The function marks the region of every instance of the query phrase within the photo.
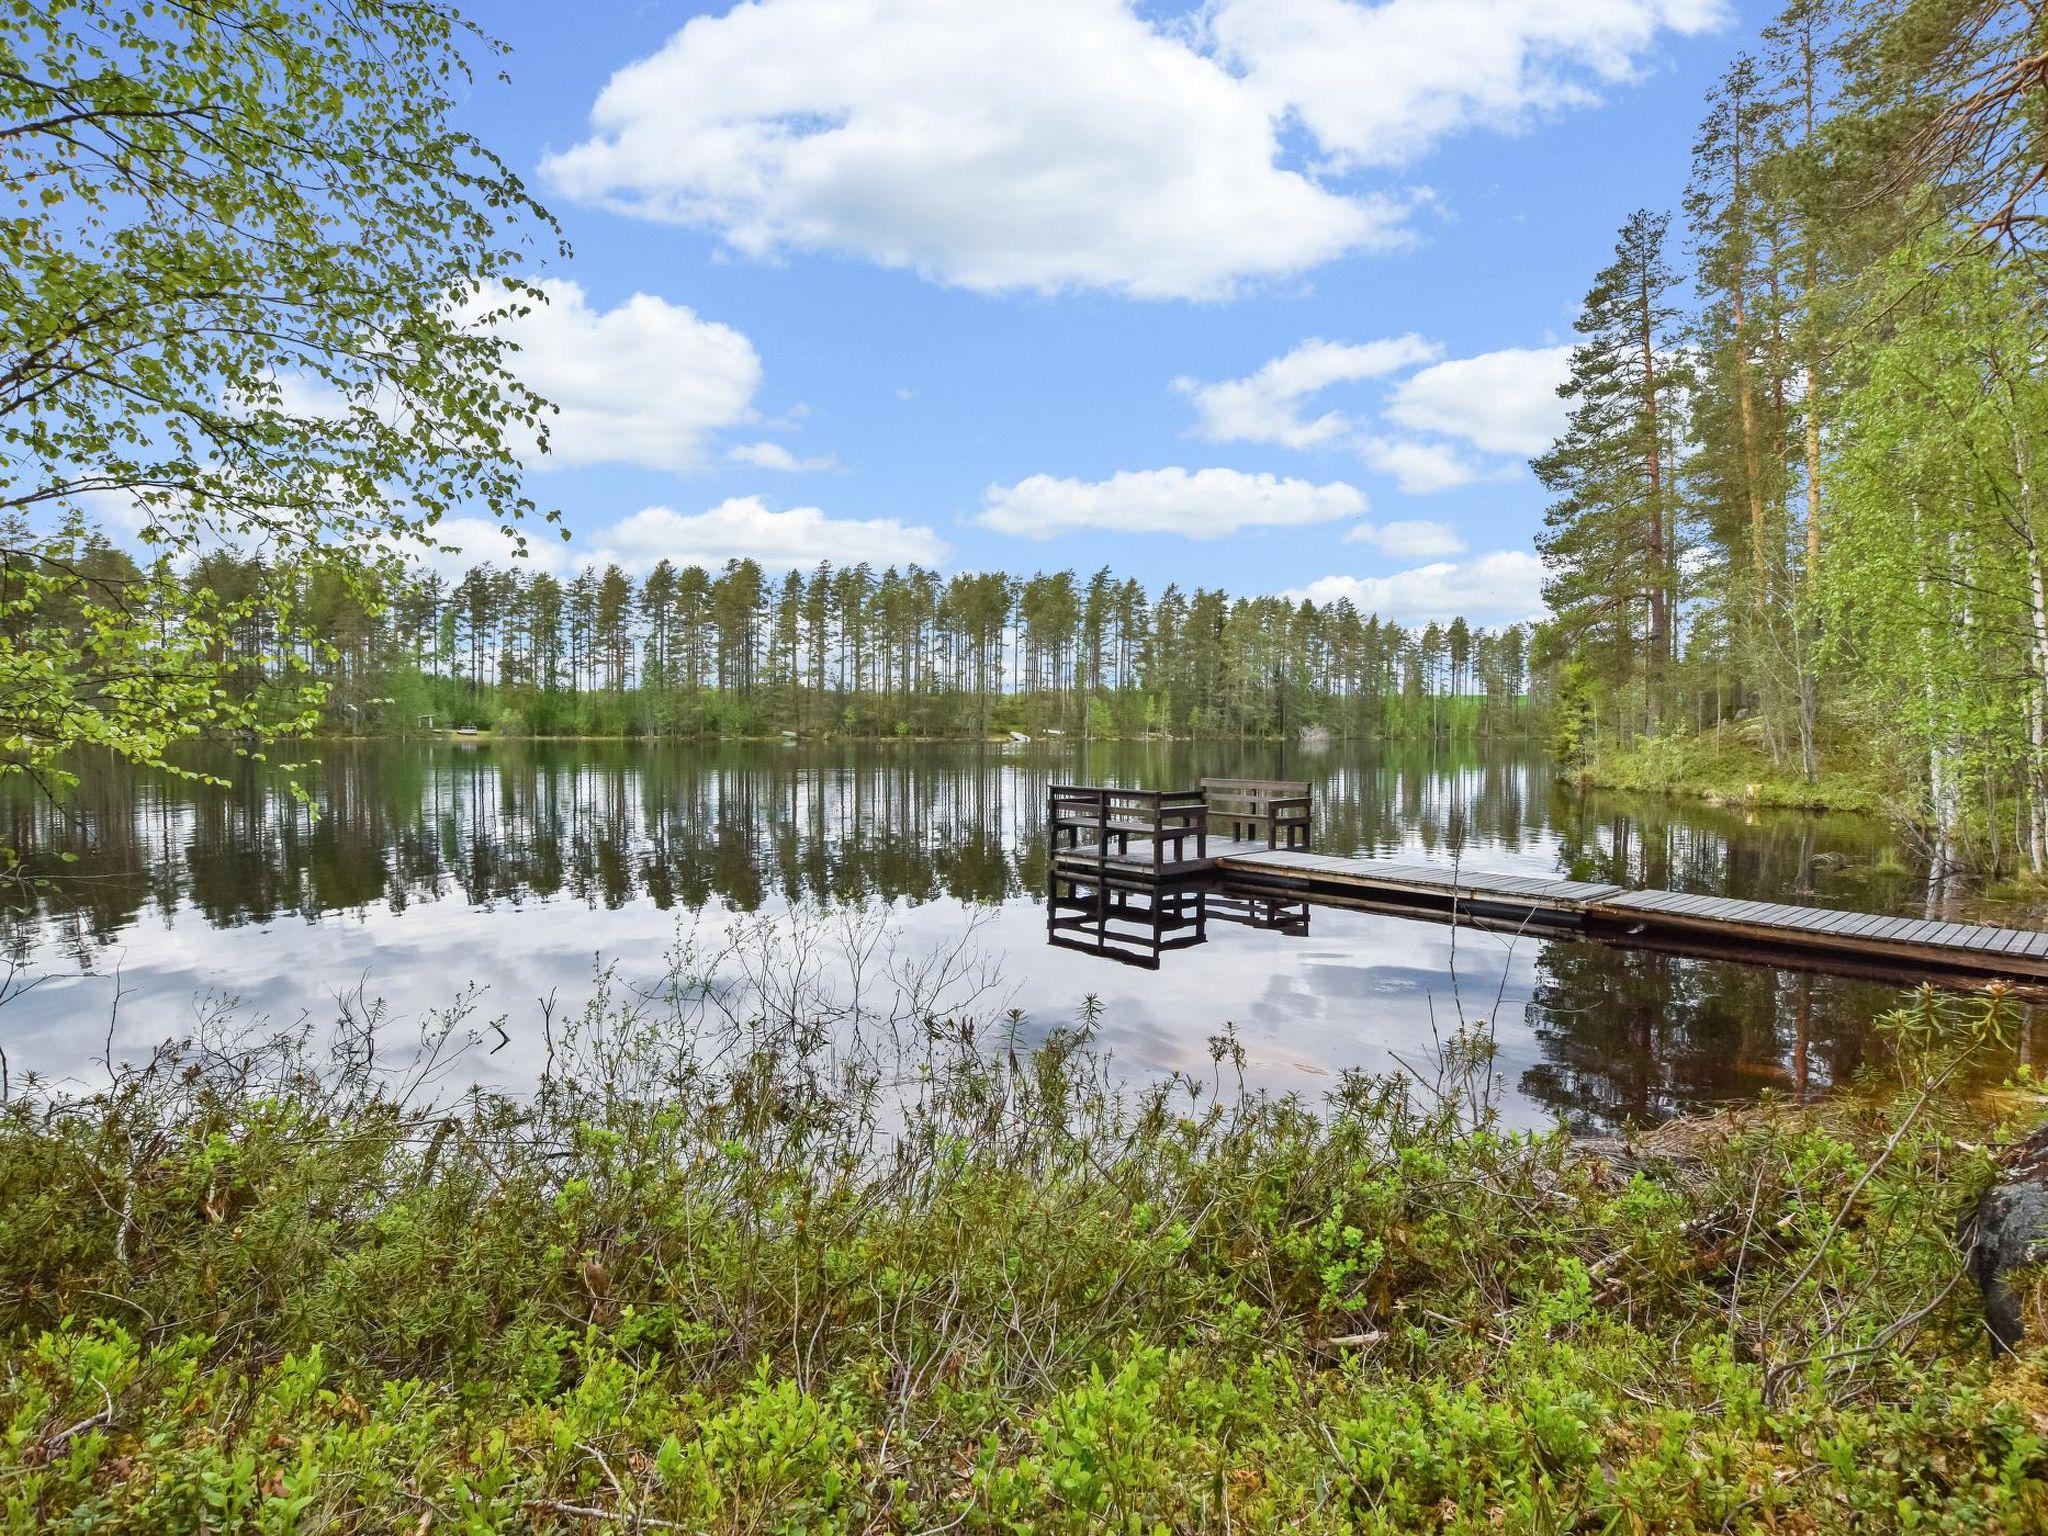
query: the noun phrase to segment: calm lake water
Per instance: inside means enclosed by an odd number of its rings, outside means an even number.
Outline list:
[[[713,934],[748,915],[886,910],[898,957],[944,953],[966,940],[1000,969],[999,997],[1040,1034],[1097,1000],[1102,1040],[1125,1071],[1211,1073],[1210,1036],[1234,1025],[1254,1084],[1317,1096],[1344,1070],[1419,1066],[1460,1011],[1494,1017],[1508,1111],[1517,1121],[1605,1128],[1759,1093],[1815,1093],[1856,1067],[1871,1017],[1897,998],[1887,985],[1320,908],[1299,936],[1210,922],[1207,941],[1145,971],[1046,945],[1044,804],[1049,783],[1071,781],[1167,788],[1210,774],[1298,776],[1312,781],[1318,849],[1461,862],[1469,869],[1548,874],[1892,912],[1919,911],[1920,876],[1881,826],[1861,819],[1740,811],[1574,791],[1529,754],[1144,744],[1088,747],[481,745],[325,744],[310,778],[317,818],[257,771],[238,766],[232,791],[111,769],[88,771],[70,820],[24,795],[2,804],[10,842],[52,881],[0,920],[19,989],[0,1009],[0,1044],[11,1072],[90,1079],[110,1042],[117,1059],[190,1031],[200,1010],[230,996],[238,1016],[281,1024],[334,1012],[333,997],[361,986],[402,1019],[445,1004],[473,980],[506,1039],[463,1064],[473,1078],[516,1086],[539,1062],[543,997],[574,1006],[604,961],[626,982],[654,980],[679,933]]]

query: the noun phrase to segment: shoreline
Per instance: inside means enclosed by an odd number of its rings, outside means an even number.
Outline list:
[[[1884,788],[1868,780],[1825,769],[1814,783],[1786,777],[1783,770],[1757,754],[1703,742],[1694,736],[1643,740],[1599,755],[1561,772],[1578,788],[1659,795],[1731,808],[1793,810],[1819,814],[1847,814],[1897,821],[1898,813]]]

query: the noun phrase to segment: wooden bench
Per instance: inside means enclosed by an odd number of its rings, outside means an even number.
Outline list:
[[[1306,781],[1221,778],[1201,778],[1199,790],[1206,807],[1210,827],[1237,840],[1263,840],[1269,849],[1306,850],[1309,846],[1310,787]]]
[[[1049,831],[1055,853],[1063,846],[1071,853],[1091,853],[1099,863],[1129,854],[1132,836],[1149,840],[1153,869],[1187,861],[1186,843],[1191,837],[1195,843],[1195,860],[1206,858],[1207,816],[1206,800],[1200,790],[1148,791],[1053,785],[1049,797]],[[1171,845],[1171,860],[1165,853]]]

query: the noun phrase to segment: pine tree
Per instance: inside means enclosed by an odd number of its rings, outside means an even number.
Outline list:
[[[1569,378],[1559,393],[1573,404],[1565,434],[1531,466],[1553,498],[1537,541],[1547,567],[1544,594],[1561,631],[1598,660],[1605,681],[1618,690],[1632,674],[1640,674],[1646,728],[1656,729],[1672,649],[1677,561],[1669,429],[1684,378],[1671,336],[1678,314],[1669,296],[1675,281],[1664,251],[1669,216],[1640,209],[1622,226],[1612,262],[1598,275],[1583,304]]]
[[[639,601],[646,636],[642,678],[654,686],[664,688],[670,686],[673,663],[674,639],[674,608],[676,593],[676,572],[672,563],[665,559],[658,562],[643,581]]]

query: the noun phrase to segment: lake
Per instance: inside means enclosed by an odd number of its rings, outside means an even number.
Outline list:
[[[133,1058],[227,1003],[242,1021],[318,1022],[348,993],[381,997],[398,1020],[444,1005],[472,981],[497,1029],[461,1069],[473,1079],[514,1087],[536,1070],[545,1017],[587,995],[601,963],[628,985],[655,979],[680,938],[713,950],[735,922],[805,927],[828,967],[876,963],[873,938],[818,940],[836,913],[884,914],[895,966],[979,956],[974,1006],[1016,1008],[1027,1036],[1075,1020],[1091,998],[1100,1038],[1125,1072],[1213,1074],[1211,1037],[1234,1029],[1254,1085],[1319,1096],[1346,1070],[1422,1069],[1459,1013],[1494,1020],[1505,1109],[1515,1122],[1604,1129],[1773,1091],[1797,1098],[1855,1070],[1873,1017],[1898,995],[1874,983],[1318,907],[1300,935],[1211,921],[1207,941],[1144,971],[1046,944],[1044,816],[1050,783],[1185,786],[1203,774],[1304,777],[1313,784],[1315,847],[1533,873],[1900,913],[1920,911],[1921,874],[1880,824],[1857,818],[1749,811],[1577,790],[1528,752],[1174,743],[993,746],[402,742],[322,744],[303,781],[320,808],[314,817],[264,771],[230,763],[231,790],[90,764],[68,815],[18,790],[4,804],[10,842],[47,881],[8,910],[0,936],[17,969],[0,1021],[8,1071],[90,1081],[106,1052]]]

